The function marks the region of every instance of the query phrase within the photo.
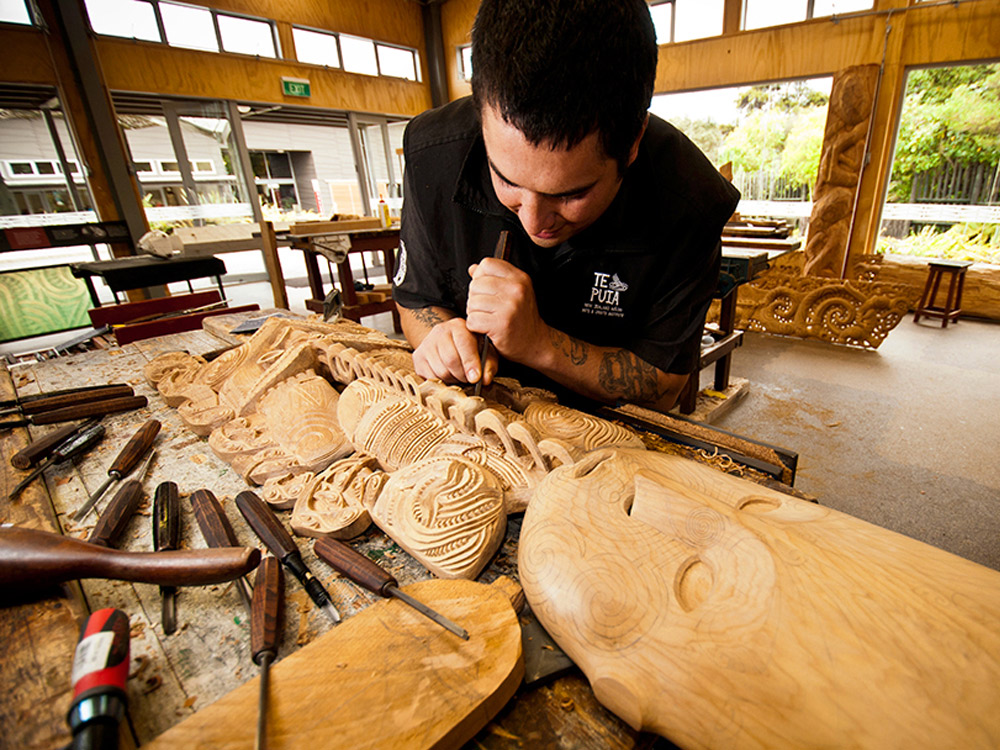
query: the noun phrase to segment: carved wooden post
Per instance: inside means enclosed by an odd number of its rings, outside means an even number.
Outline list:
[[[831,93],[805,253],[804,274],[840,278],[848,243],[875,89],[879,66],[873,64],[848,68],[835,74]]]

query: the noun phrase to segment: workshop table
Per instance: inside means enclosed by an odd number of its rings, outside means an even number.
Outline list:
[[[249,655],[249,623],[232,583],[180,589],[177,601],[178,632],[165,637],[160,622],[160,596],[156,585],[93,579],[38,594],[37,600],[4,606],[0,615],[0,687],[6,699],[0,703],[0,719],[6,747],[61,748],[70,740],[65,716],[71,701],[70,674],[79,626],[90,611],[115,606],[129,614],[131,625],[131,666],[128,684],[130,723],[142,744],[259,674]],[[0,398],[22,395],[68,387],[125,382],[150,400],[146,409],[106,417],[107,434],[102,443],[74,465],[51,467],[12,503],[5,500],[13,484],[25,474],[10,467],[10,457],[30,440],[25,427],[0,433],[0,521],[86,538],[97,519],[93,513],[77,525],[70,516],[102,481],[118,449],[148,418],[162,421],[154,462],[144,483],[146,498],[119,547],[137,551],[151,551],[150,504],[153,489],[162,481],[176,481],[182,495],[182,548],[205,548],[187,497],[194,489],[209,488],[221,501],[241,543],[261,546],[234,506],[233,497],[249,487],[240,476],[210,450],[205,439],[192,434],[143,378],[143,365],[162,352],[183,349],[195,355],[219,349],[221,340],[201,330],[144,340],[118,348],[95,351],[13,367],[10,375],[0,370]],[[525,688],[468,744],[468,748],[560,747],[593,748],[673,747],[664,739],[634,731],[598,704],[582,674],[575,672],[539,687]],[[295,581],[287,581],[285,624],[278,660],[330,629],[330,624]],[[343,616],[347,619],[378,599],[339,576],[313,555],[311,543],[298,539],[305,560],[320,579]],[[352,545],[377,558],[404,585],[431,576],[374,526]],[[479,580],[488,582],[503,574],[515,577],[520,517],[512,517],[503,546]],[[31,427],[33,440],[51,429]],[[122,748],[135,742],[125,728]]]
[[[189,289],[193,293],[190,281],[197,278],[215,277],[221,296],[225,300],[225,292],[220,278],[227,272],[223,261],[213,256],[192,257],[174,256],[165,258],[147,255],[142,255],[103,261],[87,262],[70,264],[72,275],[85,281],[95,307],[102,306],[91,278],[100,277],[111,290],[117,304],[119,300],[118,293],[133,289],[157,286],[180,281],[186,281]]]

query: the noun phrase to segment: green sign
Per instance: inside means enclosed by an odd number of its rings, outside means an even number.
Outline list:
[[[286,78],[282,78],[282,93],[287,96],[302,97],[308,98],[311,94],[310,83],[308,79]]]

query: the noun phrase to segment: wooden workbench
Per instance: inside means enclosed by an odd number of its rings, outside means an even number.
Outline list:
[[[232,584],[180,589],[177,601],[178,632],[166,637],[161,629],[159,588],[149,584],[89,580],[40,594],[39,600],[4,606],[0,613],[0,687],[6,699],[0,702],[0,747],[57,749],[70,740],[64,717],[71,701],[70,674],[79,625],[91,610],[114,606],[126,611],[131,621],[131,669],[128,684],[131,730],[124,742],[146,742],[258,674],[249,657],[249,623]],[[102,443],[73,466],[52,467],[12,504],[5,497],[24,473],[10,467],[10,457],[30,440],[23,427],[0,434],[0,521],[86,538],[97,518],[93,513],[80,525],[69,517],[106,476],[106,469],[123,443],[150,417],[162,421],[156,456],[144,485],[148,497],[120,543],[123,550],[151,550],[150,501],[154,486],[167,479],[178,483],[182,498],[182,548],[205,547],[186,496],[198,488],[208,488],[220,499],[241,543],[261,547],[232,502],[247,483],[210,451],[206,440],[193,435],[141,376],[144,364],[163,351],[183,349],[195,354],[217,350],[223,342],[203,331],[170,335],[110,349],[17,366],[8,374],[0,370],[0,398],[10,397],[13,387],[22,395],[75,386],[125,382],[150,399],[147,409],[105,418],[107,434]],[[673,747],[668,741],[634,732],[597,703],[585,679],[577,672],[536,688],[526,688],[469,744],[468,748],[559,747],[598,748]],[[279,659],[332,627],[290,576],[286,584],[285,628]],[[428,572],[374,527],[353,545],[379,559],[403,584],[429,577]],[[329,592],[346,619],[376,600],[317,561],[307,540],[299,540],[304,558]],[[516,547],[520,517],[510,519],[505,544],[480,579],[488,582],[500,574],[516,576]],[[32,440],[51,429],[31,427]]]

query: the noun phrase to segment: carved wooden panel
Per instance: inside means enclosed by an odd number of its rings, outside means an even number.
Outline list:
[[[330,536],[340,539],[350,539],[364,532],[371,523],[368,506],[374,503],[390,475],[378,470],[377,462],[371,457],[357,454],[335,462],[322,472],[302,483],[294,505],[291,521],[292,529],[301,536],[317,537]]]
[[[585,672],[599,700],[633,726],[656,731],[684,748],[923,747],[996,747],[1000,741],[1000,617],[1000,573],[829,509],[778,493],[674,456],[648,451],[610,449],[592,452],[577,464],[556,469],[542,482],[525,514],[519,548],[519,572],[530,606],[547,630]]]

